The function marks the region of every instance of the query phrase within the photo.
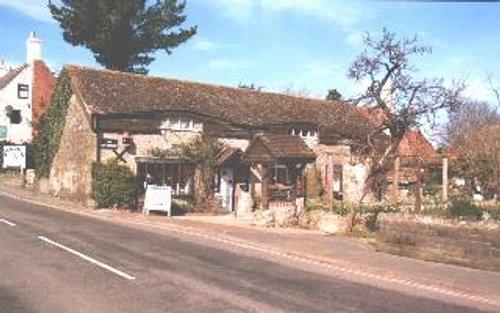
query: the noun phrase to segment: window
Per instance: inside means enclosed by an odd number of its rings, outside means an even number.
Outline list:
[[[0,140],[6,139],[7,137],[7,126],[3,125],[0,125]]]
[[[317,138],[317,133],[315,130],[309,129],[298,129],[294,128],[289,130],[290,135],[300,136],[302,138]]]
[[[28,99],[29,97],[29,85],[23,84],[18,84],[18,98],[21,99]]]
[[[21,115],[21,111],[19,110],[11,110],[8,116],[11,124],[20,124],[22,120]]]
[[[290,175],[288,167],[284,165],[278,164],[280,165],[275,165],[274,169],[274,174],[272,178],[272,183],[282,185],[289,185],[293,182],[290,181]]]
[[[151,177],[151,183],[159,185],[164,185],[171,186],[174,195],[192,195],[192,184],[194,176],[194,167],[192,164],[181,161],[175,162],[176,161],[162,162],[155,160],[150,161],[152,162],[144,161],[139,161],[137,164],[137,176],[140,182],[143,183],[148,175]]]
[[[160,129],[164,130],[168,129],[172,130],[185,131],[202,131],[203,125],[202,123],[194,121],[195,120],[184,118],[166,118],[160,127]]]

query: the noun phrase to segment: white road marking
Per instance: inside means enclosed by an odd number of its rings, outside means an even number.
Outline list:
[[[89,262],[109,271],[119,276],[128,280],[133,280],[136,278],[135,277],[116,269],[109,265],[101,262],[95,259],[77,251],[61,244],[51,240],[43,236],[38,236],[39,239],[45,242],[55,246],[61,249],[77,256]]]
[[[16,226],[16,224],[5,219],[0,219],[0,222],[10,226],[12,227]]]

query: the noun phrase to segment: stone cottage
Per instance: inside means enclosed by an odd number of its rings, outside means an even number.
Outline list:
[[[18,144],[28,142],[30,142],[36,133],[38,122],[49,103],[55,79],[52,73],[42,59],[42,41],[36,37],[35,33],[31,32],[26,42],[27,48],[27,56],[26,63],[14,68],[7,66],[3,60],[0,60],[0,140]]]
[[[154,150],[168,151],[178,144],[187,143],[204,133],[216,138],[223,147],[217,157],[213,187],[222,209],[226,211],[248,212],[255,197],[260,197],[262,207],[267,207],[274,204],[299,206],[304,196],[305,168],[315,169],[323,186],[325,200],[330,202],[335,200],[356,201],[360,194],[366,170],[358,155],[362,154],[367,134],[373,130],[372,124],[353,106],[339,102],[316,100],[271,93],[127,73],[68,65],[62,70],[72,91],[62,137],[50,171],[49,187],[55,194],[85,202],[89,199],[91,184],[91,162],[114,158],[129,166],[141,182],[149,174],[157,181],[172,186],[175,195],[188,195],[193,193],[194,166],[190,161],[174,156],[154,157]]]

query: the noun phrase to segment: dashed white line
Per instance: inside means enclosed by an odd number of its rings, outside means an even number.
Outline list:
[[[113,267],[109,265],[99,261],[82,253],[51,240],[43,236],[38,236],[39,239],[45,242],[55,246],[61,249],[79,257],[89,262],[109,271],[119,276],[128,280],[133,280],[136,278],[126,273],[114,268]]]
[[[0,219],[0,222],[10,226],[12,227],[16,226],[16,224],[5,219]]]

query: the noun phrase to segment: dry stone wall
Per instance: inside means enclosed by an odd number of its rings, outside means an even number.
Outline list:
[[[376,247],[379,251],[426,260],[459,265],[486,270],[500,271],[500,224],[492,222],[485,223],[479,222],[471,223],[442,220],[428,217],[406,217],[382,214],[378,218],[378,226]]]

